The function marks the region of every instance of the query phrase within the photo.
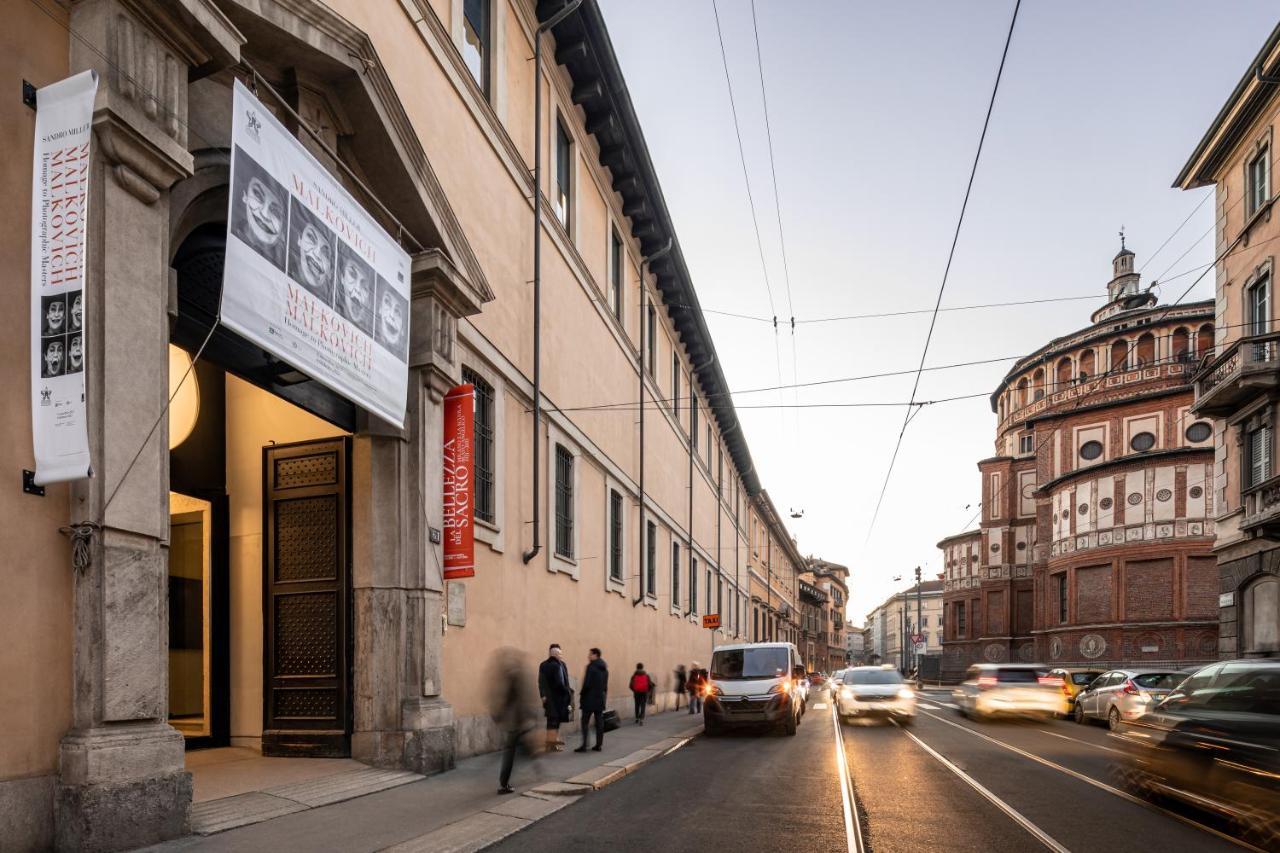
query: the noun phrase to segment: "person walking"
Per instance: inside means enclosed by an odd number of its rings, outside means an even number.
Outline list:
[[[675,710],[679,710],[679,703],[686,690],[687,675],[685,666],[682,664],[678,664],[674,672],[675,680]]]
[[[650,693],[653,688],[653,680],[644,669],[643,663],[637,663],[635,671],[631,677],[629,686],[633,694],[635,722],[636,725],[643,725]]]
[[[536,727],[536,711],[532,702],[532,687],[528,680],[528,666],[526,657],[514,648],[506,647],[497,652],[489,681],[491,688],[491,716],[504,733],[504,747],[499,780],[498,794],[514,793],[510,783],[516,753],[523,741],[527,748],[532,756],[535,750],[525,739]]]
[[[572,692],[570,687],[567,667],[564,662],[561,647],[554,643],[550,645],[548,658],[539,665],[538,690],[541,698],[546,719],[546,748],[551,751],[563,751],[565,745],[559,736],[560,724],[571,720]]]
[[[699,663],[695,661],[690,669],[687,682],[687,687],[690,699],[689,714],[698,714],[702,712],[703,702],[703,692],[707,679],[706,670],[702,669]]]
[[[589,724],[594,718],[595,732],[595,745],[591,750],[602,751],[604,730],[603,719],[608,691],[608,669],[599,648],[591,648],[589,652],[589,662],[585,671],[579,697],[579,707],[581,711],[581,721],[582,743],[574,752],[587,752]]]

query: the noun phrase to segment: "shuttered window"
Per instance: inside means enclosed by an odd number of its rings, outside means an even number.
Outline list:
[[[698,606],[697,593],[698,589],[697,585],[698,567],[698,563],[697,558],[690,554],[689,573],[689,613],[697,613]]]
[[[611,578],[621,581],[623,577],[623,501],[622,496],[617,490],[609,489],[609,528],[610,532],[609,553],[609,570]]]
[[[555,450],[555,550],[558,555],[569,558],[573,558],[574,510],[574,495],[573,476],[574,458],[571,452],[562,445],[557,444]]]
[[[672,588],[671,597],[672,605],[678,607],[680,602],[680,545],[676,542],[672,542],[671,557],[671,574]]]
[[[1263,482],[1271,476],[1272,466],[1271,456],[1272,452],[1271,428],[1263,426],[1251,431],[1249,435],[1249,486],[1255,486]]]
[[[462,380],[474,386],[474,452],[473,461],[475,493],[474,498],[474,518],[491,523],[495,522],[495,411],[494,390],[492,386],[471,369],[463,367]]]

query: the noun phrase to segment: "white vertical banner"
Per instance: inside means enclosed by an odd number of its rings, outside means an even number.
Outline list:
[[[231,181],[221,312],[222,323],[332,390],[392,424],[402,427],[406,412],[408,377],[410,256],[243,84],[236,80],[233,99]]]
[[[86,71],[38,90],[34,145],[31,233],[31,359],[32,419],[36,485],[41,485],[91,477],[85,390],[86,323],[84,289],[92,116],[98,80],[96,72]]]

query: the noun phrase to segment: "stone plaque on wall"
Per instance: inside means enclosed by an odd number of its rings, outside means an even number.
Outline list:
[[[461,627],[466,625],[466,584],[458,581],[448,581],[446,585],[447,607],[447,625]]]

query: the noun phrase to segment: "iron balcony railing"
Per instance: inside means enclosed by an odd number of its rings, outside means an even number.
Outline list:
[[[1240,524],[1241,529],[1256,531],[1271,538],[1280,535],[1280,473],[1242,491],[1243,515]]]
[[[1224,349],[1220,355],[1204,364],[1195,378],[1196,399],[1193,409],[1197,414],[1218,417],[1229,415],[1240,406],[1280,383],[1280,331],[1242,337]]]

